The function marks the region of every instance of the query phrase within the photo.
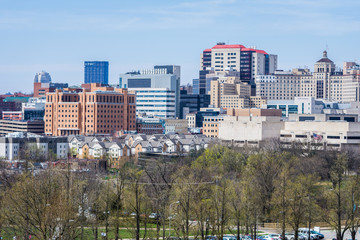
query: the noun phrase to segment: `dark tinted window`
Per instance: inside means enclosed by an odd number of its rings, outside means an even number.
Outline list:
[[[299,119],[299,121],[311,121],[315,120],[315,117],[313,116],[300,116]]]
[[[128,88],[150,88],[151,86],[151,79],[128,79]]]
[[[348,122],[355,122],[355,117],[344,117],[344,120]]]

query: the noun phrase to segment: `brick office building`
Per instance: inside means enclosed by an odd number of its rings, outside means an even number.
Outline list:
[[[129,92],[125,89],[116,89],[108,87],[102,87],[96,84],[92,84],[90,89],[85,89],[81,92],[74,92],[57,90],[53,93],[46,94],[45,117],[45,134],[56,136],[82,134],[88,135],[99,134],[113,134],[120,131],[136,131],[136,109],[135,94]]]

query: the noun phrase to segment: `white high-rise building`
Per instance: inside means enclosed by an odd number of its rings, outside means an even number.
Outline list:
[[[175,92],[171,91],[167,88],[139,88],[135,89],[128,89],[131,90],[135,90],[136,94],[136,110],[137,116],[145,115],[148,116],[155,116],[163,118],[176,118],[175,112],[176,108],[175,99]]]
[[[136,71],[120,75],[119,82],[120,88],[127,88],[131,91],[133,91],[137,94],[136,101],[136,111],[138,116],[145,115],[143,114],[165,118],[174,118],[179,117],[180,113],[180,66],[170,65],[163,65],[159,66],[155,66],[154,69],[149,69],[138,71]]]

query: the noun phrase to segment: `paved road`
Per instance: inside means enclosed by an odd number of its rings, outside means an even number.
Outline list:
[[[324,239],[327,240],[331,240],[335,238],[336,238],[336,232],[333,230],[324,230],[324,229],[320,231],[323,235],[324,233]],[[276,233],[280,234],[281,231],[279,229],[278,231],[273,229],[260,229],[261,232],[262,230],[265,234]],[[351,239],[351,235],[349,231],[347,231],[344,236],[344,239]],[[360,239],[360,233],[358,232],[356,236],[356,239]]]
[[[325,239],[331,239],[336,238],[336,232],[332,230],[322,230],[321,233],[324,234]],[[351,239],[351,235],[349,231],[347,231],[344,236],[344,239]],[[360,233],[357,233],[356,238],[359,239],[360,239]]]

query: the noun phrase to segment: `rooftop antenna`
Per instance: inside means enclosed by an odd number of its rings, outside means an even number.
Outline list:
[[[327,42],[326,45],[326,50],[328,53],[329,48]]]

